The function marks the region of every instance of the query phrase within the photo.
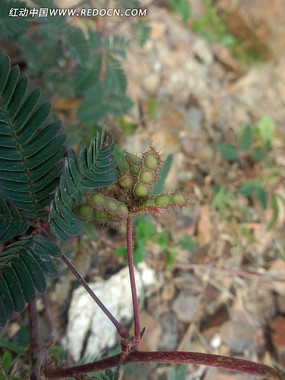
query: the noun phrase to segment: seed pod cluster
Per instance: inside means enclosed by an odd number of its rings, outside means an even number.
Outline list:
[[[109,222],[120,222],[128,217],[129,211],[125,203],[118,201],[115,199],[105,195],[101,193],[90,193],[86,198],[85,203],[78,206],[74,209],[75,214],[81,219],[86,221]]]
[[[129,153],[126,154],[126,160],[128,164],[128,168],[123,174],[119,174],[117,183],[102,190],[102,192],[91,193],[85,196],[84,201],[73,209],[74,213],[81,219],[85,221],[95,221],[103,223],[111,222],[113,223],[120,222],[126,219],[131,215],[140,214],[149,212],[153,214],[160,214],[162,209],[177,206],[181,208],[188,205],[189,201],[189,197],[181,193],[163,194],[152,196],[151,192],[152,188],[158,177],[158,173],[162,161],[159,153],[153,147],[139,157]]]

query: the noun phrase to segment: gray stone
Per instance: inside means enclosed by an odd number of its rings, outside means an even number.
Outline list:
[[[199,308],[200,304],[200,297],[191,296],[184,292],[181,292],[178,297],[177,297],[173,303],[172,308],[176,315],[179,320],[183,322],[189,323],[192,321],[196,314]]]
[[[247,349],[253,348],[254,344],[254,336],[252,328],[249,324],[242,321],[226,321],[221,327],[220,331],[221,337],[223,342],[226,343],[231,350],[237,353],[243,353]]]
[[[190,109],[186,111],[185,116],[185,126],[193,132],[198,133],[201,131],[202,124],[203,118],[203,114],[200,109],[195,107],[191,107]]]

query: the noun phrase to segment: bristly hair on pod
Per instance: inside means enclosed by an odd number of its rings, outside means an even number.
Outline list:
[[[171,206],[171,208],[178,207],[181,209],[189,205],[189,197],[181,193],[165,193],[154,196],[148,198],[137,207],[131,212],[142,214],[140,213],[160,214],[163,209],[168,210]]]

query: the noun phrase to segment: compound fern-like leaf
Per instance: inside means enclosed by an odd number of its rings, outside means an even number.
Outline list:
[[[43,210],[50,202],[53,197],[53,193],[57,187],[62,167],[61,159],[64,153],[63,143],[66,137],[58,134],[62,123],[58,121],[48,124],[47,119],[50,112],[50,103],[40,104],[40,89],[32,90],[28,95],[28,77],[19,78],[19,68],[15,66],[11,68],[9,58],[1,53],[0,58],[0,191],[1,196],[12,205],[22,212],[20,213],[33,219],[43,215]],[[9,213],[5,217],[9,219]]]
[[[55,193],[54,199],[51,203],[50,210],[50,224],[53,231],[57,238],[63,241],[69,241],[69,235],[80,235],[82,226],[81,221],[76,217],[72,211],[73,207],[80,202],[83,195],[94,190],[112,185],[117,179],[118,174],[115,168],[116,162],[113,154],[114,146],[113,136],[110,133],[102,131],[97,133],[96,137],[92,140],[88,149],[84,144],[80,147],[79,159],[77,159],[74,150],[70,150],[64,164],[64,173],[61,178],[59,186]]]
[[[61,253],[56,244],[40,235],[36,235],[22,239],[6,247],[5,251],[0,254],[0,307],[0,326],[4,326],[8,320],[12,318],[15,312],[19,312],[23,311],[25,304],[33,301],[36,295],[36,291],[44,292],[46,288],[46,283],[45,276],[53,277],[57,277],[57,270],[55,264],[50,256],[60,257]]]

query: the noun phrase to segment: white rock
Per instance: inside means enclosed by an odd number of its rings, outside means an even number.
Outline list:
[[[64,343],[70,354],[75,361],[79,360],[82,355],[95,357],[102,351],[115,345],[116,341],[117,332],[115,328],[105,315],[88,294],[83,287],[79,287],[74,291],[68,315],[68,322],[67,331]],[[133,319],[133,313],[128,268],[125,268],[107,280],[102,280],[98,282],[89,284],[91,288],[97,296],[111,312],[117,320],[124,325]],[[145,263],[139,264],[139,271],[135,271],[137,290],[138,295],[142,294],[143,288],[146,295],[149,295],[158,290],[162,284],[161,278],[157,279],[156,274],[153,270],[147,267]],[[83,353],[83,345],[87,345]]]

